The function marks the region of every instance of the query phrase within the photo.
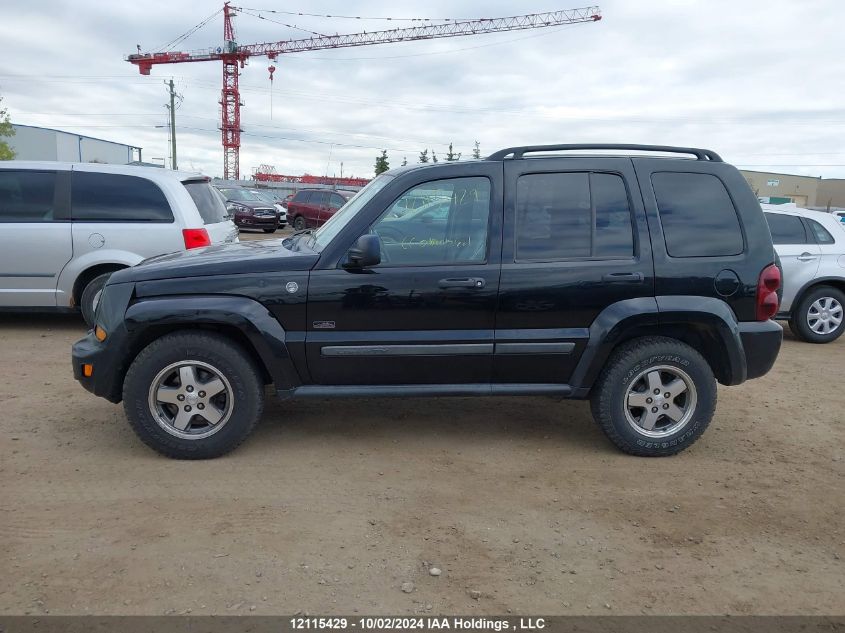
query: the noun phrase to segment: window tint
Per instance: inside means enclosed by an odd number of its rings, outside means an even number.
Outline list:
[[[307,203],[311,192],[309,191],[298,191],[292,200],[293,202],[302,203]]]
[[[28,223],[53,222],[55,213],[54,202],[56,172],[44,172],[0,170],[0,223],[9,223],[13,222]]]
[[[333,208],[338,209],[345,204],[345,199],[341,196],[337,194],[331,194],[330,205]]]
[[[318,206],[328,206],[328,192],[314,191],[316,192],[312,192],[309,201],[310,204]]]
[[[811,219],[807,219],[815,236],[817,243],[822,244],[831,244],[835,243],[833,236],[818,222]]]
[[[632,257],[634,252],[631,216],[626,189],[622,177],[612,174],[555,173],[523,175],[519,179],[517,185],[516,224],[516,260],[551,260],[584,257]]]
[[[72,179],[71,201],[72,207],[72,217],[74,221],[135,222],[173,222],[173,217],[171,209],[161,189],[152,182],[143,178],[132,176],[91,172],[74,172]]]
[[[768,223],[774,244],[802,244],[809,243],[810,239],[800,218],[796,216],[777,214],[779,213],[763,213]]]
[[[652,174],[652,184],[656,198],[668,254],[674,257],[723,256],[740,254],[743,250],[743,238],[736,211],[725,187],[719,179],[709,174],[664,172]]]
[[[183,183],[185,187],[191,196],[203,220],[204,224],[212,224],[221,222],[225,220],[228,214],[224,203],[220,196],[215,194],[214,190],[208,182],[204,181],[188,181]]]
[[[393,213],[396,203],[390,205],[371,229],[382,241],[382,266],[411,265],[436,265],[452,263],[481,262],[486,259],[490,202],[490,181],[485,177],[469,177],[434,181],[412,188],[396,201],[407,207],[405,199],[433,195],[437,201],[419,207],[398,217]]]

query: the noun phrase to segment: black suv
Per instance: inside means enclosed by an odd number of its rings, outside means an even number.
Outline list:
[[[99,302],[94,330],[73,346],[73,373],[86,389],[115,403],[123,400],[127,417],[140,438],[154,449],[176,458],[210,458],[238,447],[261,417],[266,384],[282,397],[541,395],[590,399],[594,417],[610,439],[625,452],[645,456],[673,455],[692,444],[710,423],[716,403],[716,382],[733,386],[767,373],[778,355],[783,331],[771,318],[777,313],[780,278],[769,229],[754,194],[738,171],[710,150],[634,145],[561,145],[507,148],[484,160],[409,166],[381,174],[316,231],[301,231],[283,240],[226,245],[153,258],[111,276]],[[423,223],[399,221],[390,211],[405,197],[449,202]],[[594,155],[584,150],[625,151],[628,155]]]

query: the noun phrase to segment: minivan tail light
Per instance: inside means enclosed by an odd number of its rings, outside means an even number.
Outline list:
[[[205,228],[201,228],[197,229],[184,229],[182,230],[185,247],[188,250],[202,247],[211,246],[211,241],[208,233]]]
[[[772,264],[763,269],[759,276],[758,281],[756,300],[756,317],[758,321],[765,321],[775,316],[779,307],[779,299],[776,291],[781,287],[781,274],[780,270],[776,265]]]

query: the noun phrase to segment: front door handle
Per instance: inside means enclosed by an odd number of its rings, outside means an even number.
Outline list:
[[[602,280],[608,282],[617,282],[640,283],[644,280],[644,275],[640,272],[617,272],[613,273],[610,273],[603,275]]]
[[[445,279],[441,279],[438,283],[439,288],[443,289],[452,288],[474,288],[479,289],[484,288],[486,281],[482,278],[447,278]]]
[[[805,262],[813,261],[817,257],[811,253],[805,252],[800,255],[797,258],[798,261]]]

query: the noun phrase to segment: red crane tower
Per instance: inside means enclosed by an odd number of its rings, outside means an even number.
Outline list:
[[[445,23],[339,35],[318,35],[304,39],[294,39],[275,42],[239,45],[235,37],[233,18],[240,9],[226,2],[223,9],[224,21],[224,42],[222,47],[189,52],[138,53],[127,56],[126,60],[138,67],[141,74],[149,75],[154,65],[190,62],[223,61],[223,86],[221,96],[222,115],[221,128],[224,153],[224,179],[239,179],[240,119],[240,108],[242,104],[238,88],[239,68],[243,68],[250,57],[265,56],[274,61],[279,55],[299,52],[471,35],[540,28],[598,21],[602,17],[598,6],[498,18],[486,18],[474,20],[452,20]]]

